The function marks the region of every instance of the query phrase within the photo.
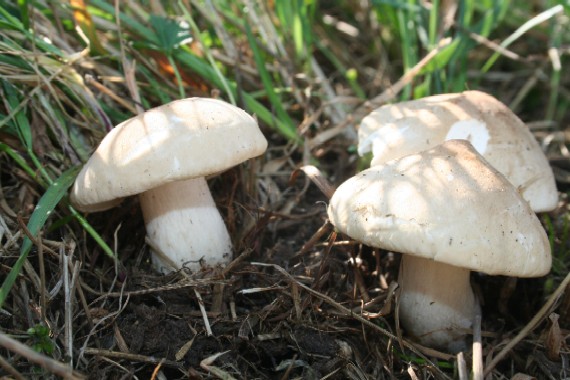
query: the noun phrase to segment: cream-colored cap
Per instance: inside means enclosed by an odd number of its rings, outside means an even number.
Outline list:
[[[552,170],[543,152],[529,129],[509,108],[493,97],[480,91],[467,91],[462,93],[438,95],[418,100],[383,106],[372,112],[362,120],[359,129],[359,154],[363,154],[372,151],[373,155],[372,165],[380,164],[396,158],[431,148],[446,140],[455,139],[465,139],[471,142],[475,148],[521,192],[535,212],[549,211],[557,207],[558,195]]]
[[[444,263],[490,274],[523,277],[532,277],[544,275],[551,269],[551,258],[549,241],[543,228],[534,212],[509,182],[477,153],[470,143],[464,140],[450,140],[432,149],[397,159],[362,171],[339,186],[330,201],[328,215],[332,224],[343,233],[367,245],[430,259]]]
[[[243,110],[220,100],[201,98],[189,98],[172,102],[147,111],[120,124],[107,134],[79,174],[71,191],[71,203],[82,211],[101,211],[115,206],[125,197],[137,194],[164,184],[184,179],[207,176],[222,171],[263,153],[267,147],[267,142],[254,119]]]

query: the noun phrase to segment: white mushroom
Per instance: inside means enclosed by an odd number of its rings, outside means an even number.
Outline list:
[[[339,186],[330,201],[328,215],[333,225],[343,233],[370,246],[403,253],[399,282],[401,288],[400,305],[400,316],[402,324],[409,334],[425,345],[455,352],[465,347],[465,337],[473,323],[475,300],[470,284],[470,271],[479,271],[494,275],[529,277],[541,276],[547,273],[551,266],[550,246],[546,234],[534,212],[511,184],[464,140],[450,140],[432,149],[400,158],[362,171]]]
[[[464,139],[470,141],[480,154],[518,189],[536,212],[551,211],[557,206],[558,197],[553,172],[543,152],[529,129],[509,108],[493,97],[480,91],[467,91],[462,93],[438,95],[381,107],[375,110],[362,120],[359,129],[359,151],[361,155],[371,151],[373,155],[372,165],[382,164],[392,159],[425,150],[451,139]]]
[[[71,203],[80,210],[90,212],[106,210],[119,204],[124,197],[139,194],[142,210],[150,242],[169,258],[164,262],[157,254],[153,254],[153,263],[158,270],[166,272],[186,265],[194,271],[200,268],[199,259],[208,265],[225,264],[231,259],[232,247],[230,236],[211,196],[205,177],[225,170],[262,153],[266,150],[267,142],[254,119],[241,109],[220,100],[197,98],[190,98],[172,102],[150,110],[118,125],[104,138],[96,151],[81,170],[71,191]],[[173,269],[168,260],[174,264]]]

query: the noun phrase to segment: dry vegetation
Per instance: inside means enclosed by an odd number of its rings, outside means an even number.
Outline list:
[[[494,379],[557,379],[570,377],[567,339],[570,326],[570,292],[565,292],[570,264],[567,187],[570,179],[567,129],[570,125],[570,75],[566,69],[570,50],[568,10],[551,1],[509,2],[433,1],[296,1],[217,0],[141,1],[72,0],[68,1],[25,1],[0,3],[0,378],[186,379],[393,379],[466,378],[456,357],[412,344],[397,326],[394,316],[399,255],[369,248],[336,233],[326,219],[326,202],[333,188],[368,164],[355,153],[357,122],[375,106],[437,93],[480,89],[496,95],[528,123],[550,157],[558,179],[561,203],[557,210],[541,217],[553,245],[554,267],[548,277],[529,280],[473,275],[483,305],[482,348],[485,374]],[[68,204],[67,191],[80,167],[108,130],[140,110],[189,96],[220,97],[255,114],[270,144],[266,155],[209,180],[210,186],[235,243],[235,259],[229,267],[161,276],[151,270],[142,219],[136,199],[128,199],[118,208],[99,214],[81,215]],[[470,371],[472,353],[462,357]]]

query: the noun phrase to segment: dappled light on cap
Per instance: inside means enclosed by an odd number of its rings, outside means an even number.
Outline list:
[[[526,125],[506,106],[491,96],[479,91],[466,91],[458,94],[445,94],[379,107],[363,119],[359,128],[359,141],[358,152],[362,155],[368,152],[373,154],[371,165],[378,165],[397,158],[432,148],[446,140],[455,139],[466,139],[500,172],[520,191],[536,212],[549,211],[556,207],[558,196],[552,170],[543,152]]]
[[[335,226],[352,237],[369,245],[440,260],[446,263],[492,274],[534,276],[546,273],[550,267],[550,254],[547,240],[536,216],[514,187],[482,158],[467,141],[451,140],[431,150],[408,156],[363,171],[347,181],[338,188],[330,202],[329,217]]]
[[[92,212],[105,210],[118,204],[125,196],[138,195],[143,215],[154,266],[159,271],[165,273],[185,267],[198,271],[203,263],[210,266],[228,263],[232,256],[232,242],[223,220],[209,191],[206,176],[217,174],[264,152],[268,144],[260,130],[255,119],[239,108],[219,100],[199,98],[189,98],[172,102],[150,110],[121,123],[107,134],[96,151],[84,166],[77,177],[71,192],[71,201],[79,210]]]

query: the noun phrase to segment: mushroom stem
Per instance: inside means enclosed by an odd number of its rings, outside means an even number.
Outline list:
[[[403,255],[400,268],[399,280],[401,289],[399,307],[399,314],[402,325],[411,336],[415,337],[420,344],[447,350],[454,353],[464,350],[467,346],[465,338],[470,331],[475,314],[475,298],[470,283],[470,270],[446,264],[436,262],[432,260],[408,255]]]
[[[159,257],[158,253],[152,252],[152,258],[153,264],[157,270],[166,273],[185,266],[195,271],[200,269],[200,261],[209,266],[229,262],[231,258],[232,244],[228,231],[211,195],[205,178],[201,177],[193,179],[173,182],[154,188],[143,193],[139,196],[147,233],[153,245],[165,255],[177,267],[173,267]]]

